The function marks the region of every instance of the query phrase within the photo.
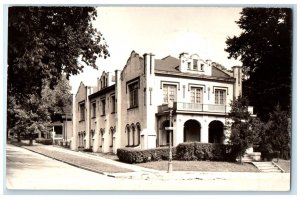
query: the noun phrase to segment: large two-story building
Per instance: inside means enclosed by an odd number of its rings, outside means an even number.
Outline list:
[[[226,135],[231,130],[226,128],[226,117],[230,109],[230,101],[242,94],[242,72],[240,67],[232,67],[232,71],[228,71],[221,66],[209,60],[204,60],[196,54],[181,53],[178,58],[168,56],[162,59],[156,59],[154,54],[145,54],[141,56],[133,51],[122,71],[117,70],[113,73],[103,72],[101,76],[97,81],[97,86],[93,87],[86,86],[81,82],[73,104],[73,128],[72,149],[90,148],[96,152],[116,152],[117,148],[124,147],[137,147],[143,149],[153,148],[167,145],[171,142],[174,146],[183,142],[197,141],[205,143],[226,143]],[[174,129],[170,140],[166,128],[171,124]],[[170,121],[170,111],[172,116]]]

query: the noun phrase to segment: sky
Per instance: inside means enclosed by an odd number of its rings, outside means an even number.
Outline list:
[[[178,58],[180,53],[185,52],[198,54],[204,60],[210,59],[221,64],[227,68],[237,65],[241,65],[240,61],[232,59],[228,59],[228,53],[223,50],[226,48],[226,38],[242,33],[235,21],[239,19],[242,8],[218,7],[97,7],[98,17],[93,23],[94,27],[102,33],[109,48],[110,58],[97,60],[98,70],[93,69],[90,67],[85,67],[84,71],[79,75],[70,77],[70,83],[72,87],[72,93],[76,93],[81,80],[85,85],[92,86],[96,86],[97,77],[100,76],[103,70],[112,72],[117,69],[122,70],[125,65],[130,54],[133,50],[142,56],[145,53],[154,53],[156,59],[161,59],[169,55]]]

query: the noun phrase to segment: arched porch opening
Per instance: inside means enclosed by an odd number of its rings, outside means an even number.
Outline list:
[[[215,120],[211,122],[210,121],[209,128],[209,143],[223,143],[225,139],[224,130],[224,125],[221,121]]]
[[[192,120],[187,120],[184,124],[184,142],[194,142],[194,141],[198,142],[202,141],[200,140],[201,134],[201,127],[200,123],[196,120],[190,119]]]

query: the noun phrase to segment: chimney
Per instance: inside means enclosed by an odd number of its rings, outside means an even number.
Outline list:
[[[233,73],[233,77],[235,78],[234,89],[234,98],[235,100],[238,96],[242,96],[242,67],[240,66],[234,66],[232,67]]]
[[[151,53],[146,53],[143,55],[144,59],[144,74],[148,74],[152,75],[154,74],[154,70],[155,68],[154,69],[155,62],[154,64],[155,60],[155,55]]]

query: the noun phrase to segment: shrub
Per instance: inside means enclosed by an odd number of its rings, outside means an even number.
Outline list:
[[[94,151],[90,148],[86,149],[83,149],[83,152],[92,152]]]
[[[139,163],[153,161],[164,160],[168,160],[169,158],[169,148],[167,147],[159,147],[161,148],[149,149],[143,150],[131,148],[121,148],[117,149],[117,155],[120,161],[132,164],[133,163]],[[176,149],[174,146],[172,149],[172,158],[175,158],[176,153]]]
[[[222,144],[210,143],[191,142],[189,143],[182,143],[177,146],[177,148],[176,159],[181,160],[205,160],[224,161],[235,161],[235,150],[233,150],[232,146]]]
[[[52,139],[38,138],[34,140],[37,142],[35,143],[38,143],[46,145],[52,145],[53,143]]]
[[[186,143],[182,143],[177,146],[176,155],[176,159],[181,160],[195,160],[198,158],[195,155],[194,150],[195,152],[194,146],[194,142],[188,142]]]

